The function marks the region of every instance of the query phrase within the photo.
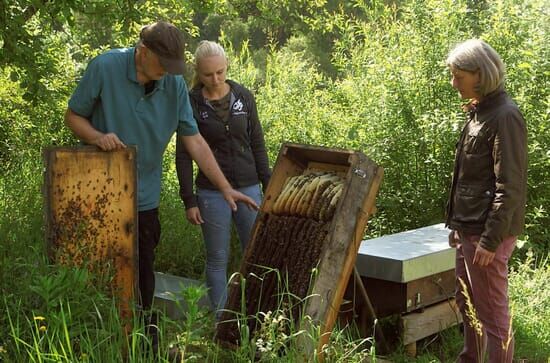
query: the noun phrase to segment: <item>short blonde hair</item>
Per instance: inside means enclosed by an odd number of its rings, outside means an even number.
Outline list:
[[[479,39],[471,39],[457,45],[449,54],[446,60],[447,66],[452,70],[456,69],[469,72],[475,72],[479,71],[480,81],[476,90],[482,97],[503,86],[505,73],[505,66],[499,55],[490,45]]]
[[[215,56],[222,56],[228,64],[228,59],[225,52],[224,48],[219,44],[213,41],[203,40],[199,44],[195,51],[194,56],[194,64],[193,62],[194,72],[193,77],[191,83],[191,89],[202,86],[198,74],[198,65],[201,60],[208,57]]]

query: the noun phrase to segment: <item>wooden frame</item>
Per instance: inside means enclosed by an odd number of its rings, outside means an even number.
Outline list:
[[[454,298],[451,298],[446,301],[440,302],[421,310],[403,315],[399,318],[400,328],[400,335],[402,343],[405,347],[407,355],[414,357],[416,354],[416,342],[431,335],[458,324],[462,323],[462,317]]]
[[[375,211],[375,200],[383,175],[383,169],[377,165],[362,153],[354,151],[288,143],[282,145],[276,162],[271,180],[265,194],[264,200],[241,264],[240,276],[247,278],[249,266],[256,264],[254,252],[259,232],[266,215],[270,215],[277,197],[281,192],[287,178],[313,171],[323,170],[336,173],[344,177],[344,189],[331,221],[328,234],[324,242],[317,268],[317,275],[310,287],[310,293],[301,312],[312,319],[308,320],[312,326],[300,327],[300,329],[308,329],[320,328],[321,336],[316,345],[306,338],[298,338],[304,340],[298,343],[303,349],[303,355],[308,358],[315,354],[322,352],[322,348],[328,341],[336,320],[346,287],[354,267],[357,254],[369,217]],[[230,284],[227,306],[239,306],[233,302],[241,297],[241,285],[239,279],[235,277]],[[218,324],[218,333],[220,328],[224,324]]]
[[[136,149],[132,147],[117,151],[105,152],[91,146],[80,147],[58,147],[48,148],[43,151],[43,158],[45,166],[44,177],[45,231],[48,255],[51,262],[72,266],[80,266],[85,265],[97,275],[113,272],[110,268],[114,267],[114,284],[105,288],[110,289],[118,299],[122,317],[131,317],[131,304],[137,290],[137,263],[138,259],[137,238],[137,182]]]
[[[376,312],[377,317],[381,318],[396,314],[400,314],[415,311],[442,301],[454,296],[455,280],[455,271],[453,269],[404,283],[403,283],[361,276],[361,278]]]

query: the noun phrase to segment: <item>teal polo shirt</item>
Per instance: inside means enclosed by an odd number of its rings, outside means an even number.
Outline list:
[[[135,48],[113,49],[98,56],[91,61],[69,101],[69,108],[76,113],[88,119],[96,130],[106,133],[113,132],[127,145],[137,145],[138,186],[138,203],[140,212],[159,207],[163,153],[175,132],[179,135],[190,136],[198,133],[198,128],[192,112],[186,84],[181,75],[166,75],[156,82],[154,90],[145,96],[145,86],[138,84],[134,54]]]

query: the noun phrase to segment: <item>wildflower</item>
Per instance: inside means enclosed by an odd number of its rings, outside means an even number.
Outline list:
[[[264,321],[268,321],[271,320],[272,311],[268,311],[267,313],[262,313],[264,316]]]
[[[280,314],[273,322],[276,324],[278,324],[284,320],[285,318],[284,314]]]
[[[45,319],[45,317],[41,316],[35,316],[34,319],[36,321],[44,321]]]
[[[0,354],[4,354],[7,353],[7,352],[3,345],[0,345]]]
[[[45,325],[41,325],[39,328],[39,331],[44,332],[48,329],[47,328]]]

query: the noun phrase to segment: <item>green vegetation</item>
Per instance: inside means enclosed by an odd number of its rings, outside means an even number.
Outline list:
[[[529,187],[526,229],[513,258],[510,287],[516,342],[516,358],[545,363],[550,355],[550,301],[548,255],[550,248],[550,99],[550,50],[548,5],[546,0],[447,1],[425,0],[380,1],[334,0],[220,1],[44,1],[10,0],[0,3],[0,191],[0,361],[83,361],[98,362],[121,361],[124,349],[130,362],[145,362],[143,330],[137,325],[126,342],[113,301],[95,287],[90,276],[84,270],[69,270],[46,264],[43,233],[41,149],[47,146],[77,144],[62,122],[67,100],[89,58],[110,47],[133,45],[141,25],[159,18],[169,19],[186,31],[191,53],[199,38],[218,39],[230,50],[230,77],[254,90],[272,163],[283,141],[359,149],[385,168],[385,176],[377,200],[378,213],[370,220],[367,238],[441,222],[452,170],[454,146],[464,120],[459,98],[449,85],[449,74],[443,62],[449,49],[456,43],[471,37],[483,37],[502,55],[507,66],[507,89],[524,113],[529,129]],[[157,270],[201,279],[204,260],[199,230],[185,221],[173,163],[174,145],[170,145],[166,153],[161,212],[163,234],[156,261]],[[259,350],[258,339],[232,353],[212,344],[212,320],[200,310],[190,310],[186,322],[160,321],[163,339],[186,348],[188,360],[250,361]],[[460,349],[461,337],[455,327],[420,344],[418,362],[453,361]],[[331,362],[353,362],[371,354],[367,345],[351,329],[337,329],[327,352]],[[277,330],[273,320],[265,326],[262,346],[280,346],[283,336],[271,334]],[[412,361],[399,351],[390,357],[397,362]],[[200,290],[185,293],[191,307]],[[264,361],[286,361],[268,353]]]

